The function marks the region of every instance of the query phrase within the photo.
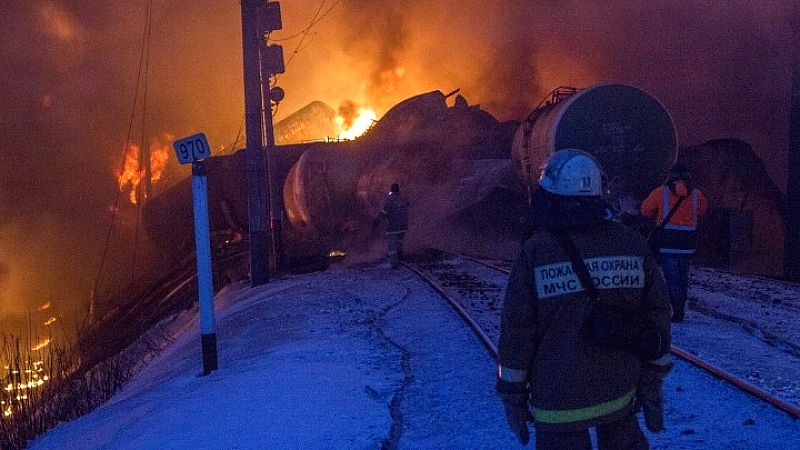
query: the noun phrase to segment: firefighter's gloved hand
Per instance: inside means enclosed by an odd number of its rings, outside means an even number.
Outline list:
[[[671,361],[669,353],[656,360],[648,361],[643,363],[638,387],[636,399],[638,406],[642,408],[644,414],[646,427],[652,432],[658,432],[664,430],[663,380],[669,373],[672,369],[673,365]]]
[[[530,435],[527,422],[532,420],[528,404],[528,392],[527,383],[523,382],[510,382],[502,380],[498,380],[497,385],[497,391],[502,400],[508,424],[511,429],[517,436],[522,445],[528,445]]]
[[[647,361],[654,360],[668,354],[667,340],[663,338],[658,328],[651,322],[646,321],[639,324],[633,343],[633,353]]]
[[[504,399],[503,403],[507,420],[510,428],[517,436],[522,445],[527,445],[529,441],[529,431],[527,423],[530,414],[527,403],[508,401]]]

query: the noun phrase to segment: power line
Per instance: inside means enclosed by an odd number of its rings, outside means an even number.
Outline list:
[[[278,42],[292,39],[298,36],[303,35],[289,58],[284,65],[284,68],[287,68],[296,54],[300,51],[300,48],[305,40],[308,36],[311,29],[327,16],[342,0],[336,0],[324,13],[320,14],[327,0],[323,0],[312,18],[312,19],[308,26],[303,30],[289,37],[280,39],[273,39],[273,41]]]
[[[141,208],[144,201],[150,197],[152,192],[150,181],[152,173],[151,169],[150,160],[151,155],[146,140],[148,79],[149,69],[151,33],[152,27],[152,6],[153,0],[148,0],[148,12],[146,22],[146,45],[144,63],[144,83],[142,107],[142,115],[141,142],[139,154],[139,172],[142,173],[142,166],[144,166],[144,177],[142,178],[145,182],[144,193],[142,193],[142,180],[136,185],[137,193],[137,205],[130,279],[131,286],[135,282],[136,268],[139,246],[139,236],[141,220]],[[129,298],[132,295],[133,289],[128,290]]]
[[[146,48],[149,50],[150,20],[152,9],[152,0],[148,0],[145,15],[144,29],[142,37],[142,42],[133,100],[124,149],[122,155],[122,164],[119,179],[125,171],[125,163],[130,146],[131,137],[135,114],[138,101]],[[108,256],[111,238],[115,226],[117,210],[119,210],[122,187],[118,182],[118,186],[114,203],[114,209],[105,238],[104,248],[95,280],[93,284],[90,296],[90,313],[87,319],[90,323],[93,321],[94,303],[97,291]]]

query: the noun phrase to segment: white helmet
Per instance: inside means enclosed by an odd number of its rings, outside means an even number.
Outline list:
[[[542,164],[540,168],[539,186],[546,191],[554,194],[566,196],[601,196],[603,192],[603,174],[600,165],[594,157],[583,151],[575,149],[563,149],[555,152],[546,160]]]

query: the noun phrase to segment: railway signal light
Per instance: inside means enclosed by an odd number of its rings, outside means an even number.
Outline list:
[[[278,103],[284,99],[285,93],[283,89],[277,86],[272,88],[269,91],[269,96],[270,100],[276,103]]]
[[[262,73],[270,76],[283,73],[285,72],[284,58],[282,46],[275,44],[267,46],[264,40],[264,45],[262,45],[261,66]]]
[[[259,8],[258,21],[259,31],[263,34],[282,29],[282,22],[279,2],[275,1],[268,1],[261,4]]]

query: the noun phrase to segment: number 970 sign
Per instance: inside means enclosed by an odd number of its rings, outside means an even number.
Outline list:
[[[207,139],[204,133],[199,133],[188,137],[174,141],[173,146],[178,159],[181,164],[185,164],[204,159],[211,155]]]

